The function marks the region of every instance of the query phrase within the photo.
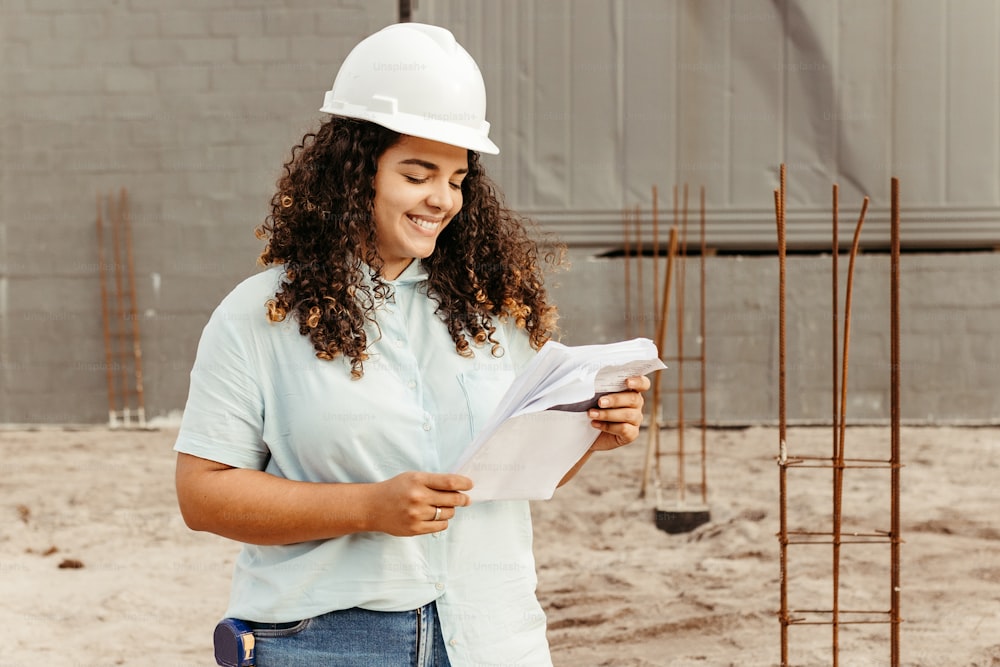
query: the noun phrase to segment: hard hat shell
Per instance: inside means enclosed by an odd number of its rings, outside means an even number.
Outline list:
[[[335,115],[367,120],[397,132],[496,155],[500,150],[488,137],[490,124],[485,120],[486,98],[484,81],[477,64],[446,28],[418,23],[401,23],[388,26],[364,39],[351,51],[341,66],[331,90],[327,91],[321,111]]]

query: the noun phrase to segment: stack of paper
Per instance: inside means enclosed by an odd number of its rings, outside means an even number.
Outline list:
[[[525,368],[506,393],[495,411],[459,460],[454,471],[470,477],[476,486],[467,494],[474,500],[525,499],[546,499],[551,497],[558,483],[589,448],[601,433],[590,425],[587,410],[596,406],[601,395],[626,390],[625,379],[665,368],[651,339],[639,338],[618,343],[570,347],[554,342],[547,343]]]

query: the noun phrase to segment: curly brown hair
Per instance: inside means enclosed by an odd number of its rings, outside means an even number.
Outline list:
[[[379,255],[374,220],[374,181],[379,157],[399,140],[402,135],[370,122],[334,116],[306,135],[293,149],[271,202],[271,213],[255,233],[267,243],[258,260],[263,265],[283,264],[286,276],[275,296],[266,303],[268,319],[282,322],[290,311],[296,316],[301,334],[309,336],[319,359],[331,360],[342,354],[351,359],[351,374],[360,379],[368,343],[364,323],[375,322],[375,303],[389,296],[392,288],[379,277],[383,264]],[[459,355],[473,356],[470,341],[478,345],[490,343],[493,356],[501,356],[502,348],[494,338],[496,320],[513,319],[517,326],[527,330],[532,347],[538,349],[556,333],[557,308],[547,302],[542,265],[558,266],[563,262],[564,248],[552,242],[540,256],[538,243],[527,233],[531,223],[504,206],[501,195],[480,164],[478,152],[468,151],[468,173],[462,182],[463,208],[440,234],[433,254],[422,261],[428,276],[429,295],[438,303],[436,311],[448,329]]]

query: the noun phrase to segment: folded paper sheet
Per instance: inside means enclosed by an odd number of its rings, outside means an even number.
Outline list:
[[[645,337],[617,343],[571,347],[554,342],[547,343],[525,368],[506,393],[492,416],[478,433],[453,470],[471,478],[476,486],[468,493],[474,501],[512,499],[549,499],[561,479],[586,452],[601,433],[591,426],[587,412],[602,395],[625,390],[625,379],[665,368],[652,341]]]

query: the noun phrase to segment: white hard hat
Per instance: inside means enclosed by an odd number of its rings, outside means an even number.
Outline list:
[[[474,60],[447,29],[416,23],[400,23],[386,27],[363,40],[349,54],[341,66],[331,90],[326,93],[321,111],[335,115],[367,120],[397,132],[491,154],[499,154],[499,149],[488,137],[490,124],[485,120],[486,96],[482,75]]]

